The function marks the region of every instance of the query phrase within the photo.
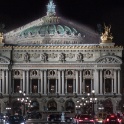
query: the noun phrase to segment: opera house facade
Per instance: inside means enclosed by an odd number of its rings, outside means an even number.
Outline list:
[[[111,26],[105,26],[102,34],[100,35],[88,28],[74,23],[66,20],[58,16],[57,15],[55,10],[56,6],[53,1],[54,0],[49,0],[47,7],[47,11],[46,15],[30,23],[6,33],[0,33],[0,112],[4,112],[7,106],[11,107],[11,111],[14,113],[16,111],[23,111],[23,105],[16,99],[23,97],[23,93],[32,101],[26,110],[35,109],[42,112],[53,111],[69,111],[72,113],[76,113],[84,111],[91,112],[93,109],[96,114],[98,112],[100,107],[104,107],[103,111],[110,112],[123,111],[123,99],[122,101],[123,93],[123,83],[122,73],[123,67],[122,56],[123,46],[118,46],[112,42],[113,38],[111,31]],[[94,106],[90,105],[93,104]]]

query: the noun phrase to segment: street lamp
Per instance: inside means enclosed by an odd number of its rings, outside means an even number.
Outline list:
[[[95,98],[95,90],[92,90],[92,98],[90,98],[90,100],[92,103],[92,113],[93,117],[95,115],[94,106],[96,100],[97,102],[97,98]]]
[[[20,89],[19,92],[21,97],[16,99],[22,104],[20,105],[24,105],[24,114],[26,114],[26,109],[26,105],[29,105],[27,107],[30,107],[31,100],[27,97],[26,96],[25,92],[23,93]]]

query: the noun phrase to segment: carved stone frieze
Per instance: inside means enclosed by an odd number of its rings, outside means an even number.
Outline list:
[[[65,54],[64,53],[60,53],[59,56],[59,60],[60,62],[64,62],[65,60]]]
[[[75,57],[75,54],[69,53],[70,54],[66,54],[66,58],[70,58],[71,59]]]
[[[30,56],[33,57],[35,59],[40,58],[40,54],[35,53]]]
[[[22,54],[16,53],[13,55],[14,59],[18,59],[22,58]]]
[[[0,63],[4,64],[5,62],[5,64],[8,63],[9,65],[9,60],[7,58],[1,57],[0,58]]]
[[[84,57],[88,59],[93,57],[93,54],[87,53],[88,54],[84,54]]]
[[[24,62],[29,62],[30,60],[30,54],[29,53],[25,53],[23,57],[24,57]]]
[[[77,56],[77,60],[78,62],[82,62],[83,61],[83,57],[82,53],[78,53]]]
[[[105,64],[110,63],[121,63],[120,60],[119,60],[116,58],[114,58],[110,56],[111,57],[105,57],[100,59],[97,63],[107,63]]]
[[[45,62],[48,61],[48,54],[44,53],[45,54],[41,54],[41,61]]]
[[[49,54],[48,57],[53,59],[56,58],[57,58],[57,54],[53,53],[51,54]]]

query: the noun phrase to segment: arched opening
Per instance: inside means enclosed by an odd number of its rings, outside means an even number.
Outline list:
[[[66,100],[65,106],[65,110],[68,111],[74,112],[75,110],[75,105],[73,101],[72,100],[68,100],[67,102]]]
[[[57,104],[54,100],[50,100],[47,104],[48,111],[57,111]]]

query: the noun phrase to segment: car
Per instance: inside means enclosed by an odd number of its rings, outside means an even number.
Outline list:
[[[62,121],[62,117],[61,119],[62,115],[60,114],[51,114],[47,116],[47,121],[54,122],[61,122]],[[65,122],[72,122],[72,118],[67,116],[64,116]]]
[[[105,119],[105,118],[107,114],[108,113],[103,112],[99,112],[96,116],[95,120],[96,124],[102,124],[104,119]]]
[[[54,121],[59,121],[60,123],[61,119],[61,114],[51,114],[47,116],[47,121],[56,122]]]
[[[77,124],[77,121],[80,116],[80,114],[76,114],[73,118],[72,120],[73,124]]]
[[[77,119],[77,124],[95,124],[95,121],[91,115],[86,114],[82,114],[81,116],[80,114],[78,121]]]
[[[103,122],[103,124],[120,124],[121,123],[121,119],[116,116],[118,115],[113,114],[109,114],[109,116],[108,114]]]
[[[8,120],[6,120],[6,124],[25,124],[25,118],[24,120],[23,116],[19,115],[11,115],[13,116],[9,116]]]

